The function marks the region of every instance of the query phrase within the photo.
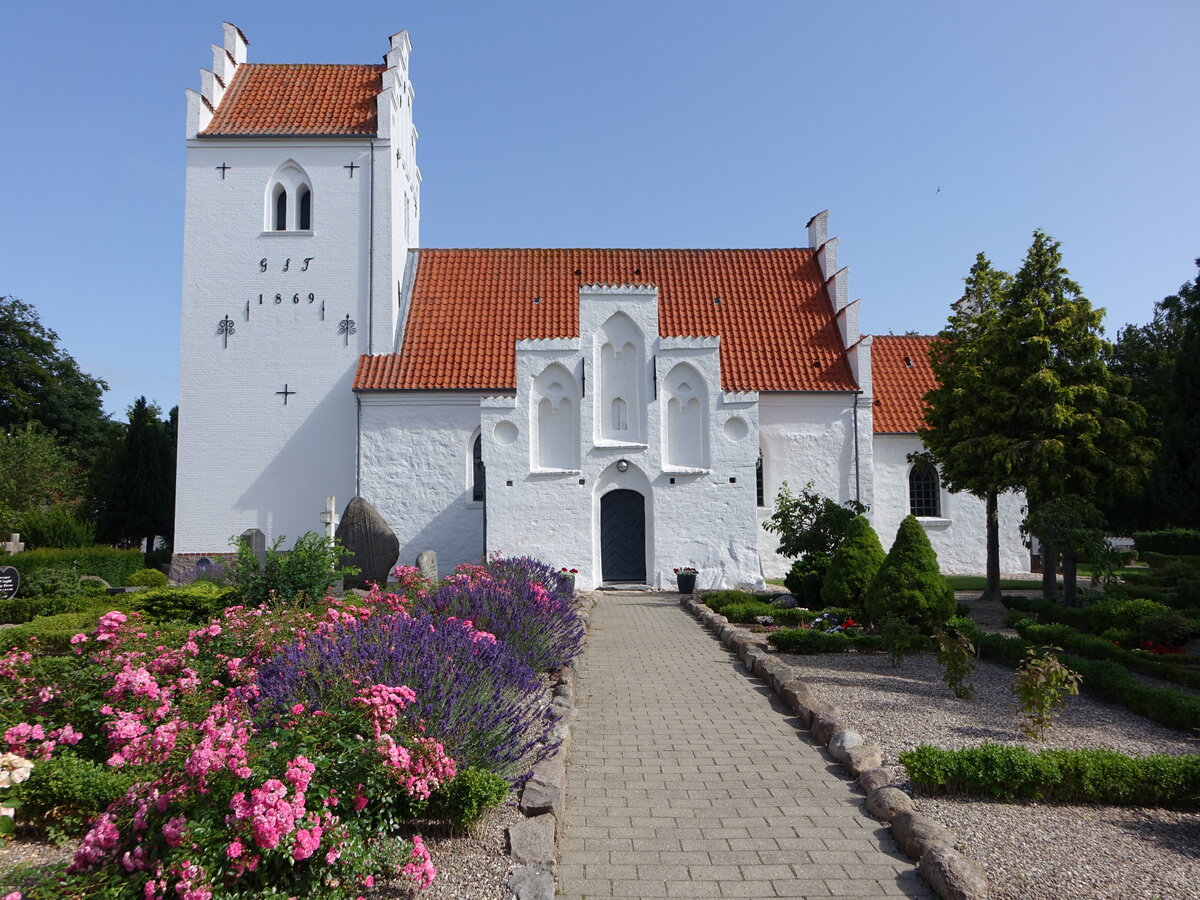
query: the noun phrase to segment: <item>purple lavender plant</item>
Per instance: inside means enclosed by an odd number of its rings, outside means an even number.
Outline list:
[[[581,650],[584,630],[573,599],[573,581],[548,565],[529,558],[505,558],[488,561],[485,579],[473,580],[464,576],[452,577],[420,603],[421,607],[436,615],[449,615],[471,620],[475,626],[491,633],[508,645],[519,658],[537,671],[548,671],[568,664]]]
[[[519,771],[543,758],[557,746],[548,739],[555,720],[547,715],[545,690],[535,673],[502,642],[489,640],[459,621],[438,621],[428,616],[413,618],[401,614],[380,616],[326,628],[280,649],[258,672],[260,714],[269,718],[282,714],[295,703],[304,703],[309,711],[346,707],[359,688],[374,683],[410,687],[418,699],[404,711],[414,728],[423,723],[427,735],[440,739],[459,765],[476,765],[520,782]]]

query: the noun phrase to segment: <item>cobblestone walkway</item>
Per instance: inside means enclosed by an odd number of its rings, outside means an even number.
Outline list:
[[[577,718],[567,778],[566,821],[559,847],[558,889],[563,900],[614,897],[822,898],[832,896],[883,897],[931,897],[911,863],[895,847],[886,829],[861,810],[862,795],[840,768],[803,732],[763,681],[748,676],[740,662],[679,606],[675,594],[603,593],[592,612],[592,623],[576,686]]]

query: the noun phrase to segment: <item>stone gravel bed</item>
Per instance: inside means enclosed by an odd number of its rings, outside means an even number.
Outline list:
[[[986,868],[994,900],[1167,900],[1200,900],[1200,813],[1059,803],[1019,803],[917,796],[915,809],[946,826],[959,837],[958,849]],[[1021,716],[1011,689],[1012,669],[981,660],[971,680],[976,693],[970,701],[956,700],[941,680],[943,671],[931,654],[911,656],[895,667],[887,654],[780,655],[820,698],[842,710],[850,727],[884,750],[884,765],[892,768],[903,788],[910,789],[897,755],[924,742],[949,750],[989,742],[1044,748],[1106,748],[1136,756],[1163,753],[1176,755],[1200,752],[1200,741],[1084,695],[1069,698],[1068,708],[1041,742],[1028,741],[1018,732]]]

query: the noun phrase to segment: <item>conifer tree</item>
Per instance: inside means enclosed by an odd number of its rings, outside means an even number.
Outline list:
[[[867,589],[885,558],[885,554],[878,537],[866,517],[859,515],[850,522],[844,541],[834,553],[822,585],[821,598],[827,606],[849,607],[860,613],[865,611],[864,601]]]
[[[1194,313],[1188,321],[1172,372],[1161,439],[1161,447],[1154,465],[1152,489],[1160,507],[1167,512],[1176,523],[1191,527],[1200,527],[1200,314]]]
[[[935,626],[943,625],[955,612],[954,592],[940,573],[936,555],[923,528],[914,516],[908,515],[900,524],[895,540],[870,585],[865,596],[866,613],[876,623],[885,623],[895,619],[928,635]]]

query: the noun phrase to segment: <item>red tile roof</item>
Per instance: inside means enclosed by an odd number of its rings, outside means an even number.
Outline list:
[[[371,135],[377,132],[376,97],[382,89],[383,65],[267,64],[243,63],[239,66],[210,123],[201,135]]]
[[[938,384],[929,360],[928,351],[935,338],[931,336],[874,336],[871,349],[873,390],[874,394],[873,429],[875,433],[915,433],[923,423],[924,408],[923,396]]]
[[[658,287],[660,336],[720,336],[721,386],[727,390],[790,391],[853,390],[858,388],[850,371],[814,250],[804,249],[688,250],[668,249],[422,249],[419,260],[400,354],[361,357],[354,385],[359,390],[513,389],[515,385],[515,344],[516,340],[579,336],[579,287],[586,284],[649,284]]]

